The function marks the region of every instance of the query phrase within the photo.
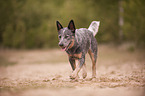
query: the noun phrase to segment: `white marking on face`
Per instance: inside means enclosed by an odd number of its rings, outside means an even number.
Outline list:
[[[66,30],[63,30],[63,34],[65,31]]]

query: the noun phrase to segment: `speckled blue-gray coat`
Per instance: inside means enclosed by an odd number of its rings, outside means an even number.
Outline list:
[[[87,30],[86,28],[75,29],[74,21],[72,19],[69,23],[68,27],[63,28],[61,24],[58,21],[56,22],[57,26],[59,42],[59,45],[63,51],[66,51],[69,57],[69,60],[72,67],[73,71],[70,77],[73,80],[77,80],[78,78],[78,74],[81,68],[83,69],[83,75],[82,73],[83,78],[86,78],[87,74],[85,69],[86,64],[85,63],[85,56],[87,52],[88,52],[91,58],[92,62],[92,78],[96,78],[96,70],[97,52],[97,42],[95,38],[96,33],[98,32],[99,24],[101,22],[97,21],[93,21]],[[75,62],[77,59],[79,62],[79,64],[77,66]]]

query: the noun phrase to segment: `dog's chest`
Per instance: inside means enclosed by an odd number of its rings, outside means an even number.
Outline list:
[[[74,59],[78,59],[82,58],[82,51],[81,53],[75,54],[68,54],[69,57]]]
[[[68,56],[74,59],[78,59],[82,57],[82,52],[80,47],[74,47],[76,48],[72,48],[72,49],[67,51]]]

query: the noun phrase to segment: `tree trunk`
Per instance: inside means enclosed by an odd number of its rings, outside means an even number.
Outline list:
[[[122,29],[124,22],[123,16],[124,10],[122,6],[123,0],[119,0],[119,41],[121,44],[123,37],[123,29]]]

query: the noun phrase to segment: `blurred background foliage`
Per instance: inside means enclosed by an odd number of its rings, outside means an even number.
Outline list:
[[[70,20],[73,19],[77,28],[85,27],[88,28],[88,27],[93,20],[96,20],[101,22],[99,31],[96,37],[99,43],[107,43],[112,42],[116,44],[120,44],[120,42],[132,42],[137,45],[140,46],[145,46],[145,0],[122,0],[122,7],[124,10],[122,15],[124,22],[122,27],[121,25],[122,33],[123,31],[121,39],[120,41],[119,29],[120,31],[119,20],[119,1],[121,0],[0,0],[0,46],[6,48],[25,48],[29,49],[36,48],[53,48],[58,46],[57,44],[58,42],[56,26],[56,20],[60,21],[63,26],[67,26]]]

